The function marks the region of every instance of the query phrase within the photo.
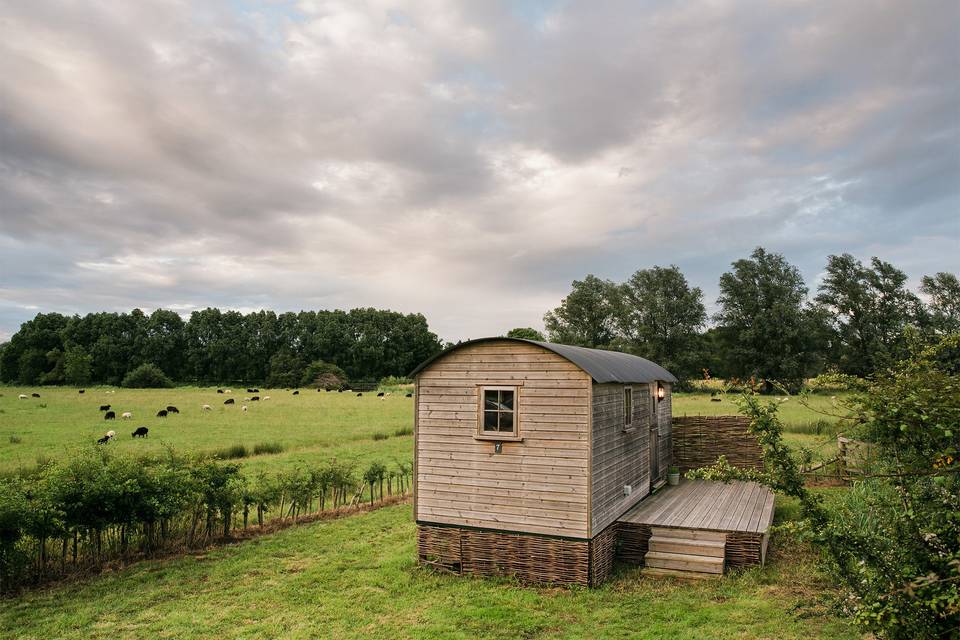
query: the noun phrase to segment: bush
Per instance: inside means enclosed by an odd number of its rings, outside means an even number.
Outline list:
[[[129,372],[122,380],[121,386],[128,388],[172,388],[174,385],[168,376],[157,366],[152,364],[146,363]]]
[[[269,374],[266,380],[266,386],[273,388],[287,388],[296,387],[302,376],[304,371],[304,365],[302,360],[298,357],[288,352],[281,352],[274,355],[269,362]]]
[[[396,387],[413,384],[413,380],[407,377],[397,376],[387,376],[380,380],[379,387]]]
[[[253,455],[274,454],[281,453],[284,449],[283,445],[278,442],[267,442],[265,443],[257,443],[253,448]]]
[[[319,360],[313,362],[306,367],[301,380],[301,386],[311,388],[334,389],[338,389],[345,385],[348,379],[346,374],[341,368],[334,364]]]

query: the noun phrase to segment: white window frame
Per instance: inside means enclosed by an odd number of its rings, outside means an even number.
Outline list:
[[[633,417],[634,401],[633,386],[623,386],[623,399],[624,419],[622,431],[626,432],[631,432],[634,430]]]
[[[520,432],[520,386],[510,385],[478,385],[478,414],[475,438],[480,440],[503,441],[519,441],[523,439]],[[485,415],[484,399],[486,391],[513,391],[513,410],[509,413],[513,413],[513,430],[509,432],[494,432],[484,431],[483,427]]]

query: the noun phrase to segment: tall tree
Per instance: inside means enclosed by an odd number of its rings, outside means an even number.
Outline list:
[[[682,380],[698,377],[701,369],[698,352],[699,334],[707,318],[700,288],[691,288],[683,274],[676,266],[666,267],[656,266],[650,269],[637,270],[622,287],[617,316],[618,326],[629,351],[658,363]]]
[[[873,257],[868,267],[849,254],[828,256],[825,276],[820,286],[816,301],[827,309],[832,319],[832,331],[836,354],[836,363],[842,372],[860,376],[869,375],[905,356],[907,347],[904,330],[907,325],[922,321],[923,308],[919,298],[905,287],[907,276],[889,263]]]
[[[589,274],[584,280],[572,282],[572,290],[556,309],[545,314],[544,320],[550,339],[555,342],[594,348],[609,348],[616,338],[617,320],[617,311],[620,293],[617,285],[609,280],[603,280]]]
[[[719,311],[714,318],[718,324],[718,334],[731,374],[742,378],[755,377],[766,380],[766,390],[771,390],[770,381],[778,381],[792,388],[799,387],[805,377],[811,374],[817,361],[817,316],[807,305],[808,290],[798,269],[786,261],[783,256],[758,247],[749,258],[734,261],[732,271],[723,274],[720,279]]]
[[[931,324],[935,330],[943,334],[960,331],[960,281],[956,275],[948,272],[940,272],[933,276],[922,276],[920,291],[930,298],[929,307]]]
[[[512,329],[507,332],[506,337],[511,338],[518,338],[544,342],[545,338],[542,333],[530,327],[518,327]]]

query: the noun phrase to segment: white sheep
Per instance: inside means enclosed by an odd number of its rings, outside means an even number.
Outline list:
[[[205,404],[203,405],[202,406],[202,411],[211,411],[212,409],[212,408],[209,404]]]
[[[127,411],[129,412],[124,412],[121,414],[121,418],[124,419],[132,419],[132,412]]]
[[[115,436],[116,432],[113,430],[109,430],[106,434],[107,437],[112,438]]]
[[[242,411],[245,412],[249,409],[248,408],[246,405],[242,405],[241,408]]]
[[[223,391],[225,392],[223,393],[227,394],[231,394],[233,390],[227,389]]]
[[[265,396],[261,399],[264,401],[270,400],[271,396]]]
[[[28,396],[25,394],[19,394],[18,398],[22,400],[24,399],[28,399]]]

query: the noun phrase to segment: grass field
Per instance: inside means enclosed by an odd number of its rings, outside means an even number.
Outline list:
[[[213,388],[182,387],[165,390],[136,390],[117,388],[89,388],[81,395],[73,388],[61,387],[36,389],[3,387],[0,393],[0,473],[34,466],[39,457],[56,458],[71,448],[87,446],[109,429],[117,430],[118,436],[108,445],[121,451],[148,452],[171,446],[181,452],[211,452],[240,443],[251,449],[258,443],[279,442],[284,448],[283,453],[245,458],[243,467],[252,473],[301,464],[316,464],[334,458],[363,464],[375,459],[383,462],[412,460],[412,435],[395,435],[413,427],[413,399],[396,392],[382,400],[369,392],[358,398],[354,393],[330,393],[305,390],[295,397],[289,390],[261,389],[260,397],[271,396],[269,401],[243,403],[243,389],[228,395],[216,394]],[[830,418],[802,406],[793,398],[781,404],[780,413],[788,429],[787,440],[790,445],[806,446],[827,457],[836,449]],[[733,397],[724,397],[721,402],[711,402],[708,393],[674,393],[674,415],[715,415],[737,413]],[[104,421],[99,405],[109,403],[119,416],[124,410],[133,412],[133,420]],[[838,412],[829,396],[812,396],[813,409],[829,413]],[[169,405],[176,405],[181,411],[166,418],[155,418],[156,411]],[[147,439],[132,439],[129,434],[140,424],[151,430]],[[20,393],[29,394],[37,390],[42,398],[17,399]],[[223,400],[232,396],[238,404],[225,407]],[[200,410],[205,403],[212,406],[210,413]],[[247,413],[240,410],[242,403],[248,406]]]
[[[477,579],[438,574],[415,566],[414,527],[410,505],[400,505],[340,520],[306,525],[244,543],[172,560],[143,562],[118,572],[0,602],[0,637],[43,640],[50,638],[496,638],[779,639],[844,639],[861,637],[848,623],[832,614],[827,601],[830,588],[817,573],[811,553],[793,545],[773,543],[768,567],[706,582],[643,578],[636,569],[623,569],[600,589],[531,588],[503,580]]]

